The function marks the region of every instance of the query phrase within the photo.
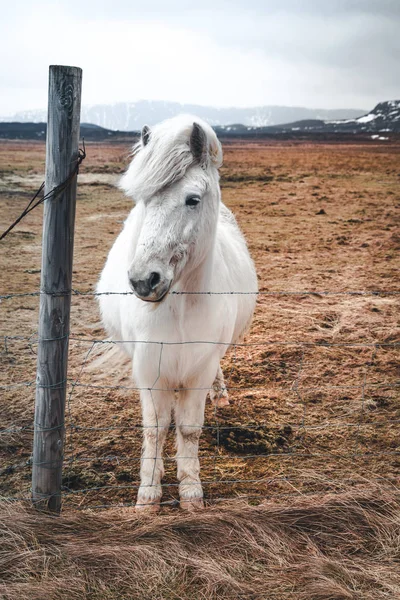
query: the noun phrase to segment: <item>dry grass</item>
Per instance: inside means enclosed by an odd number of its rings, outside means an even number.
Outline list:
[[[98,512],[66,512],[59,518],[39,514],[21,505],[3,504],[0,510],[0,578],[0,595],[5,600],[56,600],[179,599],[207,600],[229,598],[321,600],[393,600],[400,597],[400,495],[370,485],[368,492],[338,495],[312,496],[289,503],[266,503],[257,507],[236,503],[194,514],[175,513],[156,517],[151,520],[140,520],[130,509]]]

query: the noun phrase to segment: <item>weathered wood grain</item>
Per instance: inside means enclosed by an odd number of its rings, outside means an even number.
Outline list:
[[[37,374],[32,481],[32,497],[35,505],[42,509],[59,512],[61,507],[61,491],[64,436],[64,417],[66,396],[70,310],[77,174],[61,193],[51,194],[44,204],[40,308],[39,317]],[[64,182],[75,168],[78,158],[82,70],[76,67],[50,66],[49,75],[48,125],[47,130],[45,194]]]

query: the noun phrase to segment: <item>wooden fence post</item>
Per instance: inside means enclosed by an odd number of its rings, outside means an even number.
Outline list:
[[[73,252],[77,173],[70,178],[66,187],[51,194],[44,203],[40,307],[38,338],[37,379],[35,412],[32,481],[32,500],[38,508],[58,513],[61,508],[61,492],[64,437],[64,419],[66,395]],[[79,152],[80,113],[82,70],[76,67],[60,66],[50,66],[49,75],[48,118],[47,127],[45,195],[61,184],[76,170]]]

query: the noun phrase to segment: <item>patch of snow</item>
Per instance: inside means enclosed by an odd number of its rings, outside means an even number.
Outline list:
[[[354,119],[351,119],[347,120],[332,120],[324,121],[325,124],[339,124],[354,123],[355,121]],[[358,118],[357,120],[359,120]]]
[[[379,115],[376,115],[371,113],[369,114],[364,116],[357,119],[355,120],[359,123],[366,123],[370,122],[375,119]]]
[[[375,135],[371,135],[371,139],[385,141],[389,139],[388,137],[379,136],[378,134],[373,134]]]

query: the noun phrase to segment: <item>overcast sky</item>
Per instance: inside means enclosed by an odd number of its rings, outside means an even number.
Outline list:
[[[400,98],[400,0],[200,0],[196,3],[180,0],[63,0],[41,1],[15,0],[3,4],[0,26],[0,116],[7,116],[23,109],[46,108],[48,64],[67,64],[83,67],[83,104],[92,104],[145,99],[168,100],[218,106],[251,106],[273,104],[319,108],[372,108],[379,100]]]

